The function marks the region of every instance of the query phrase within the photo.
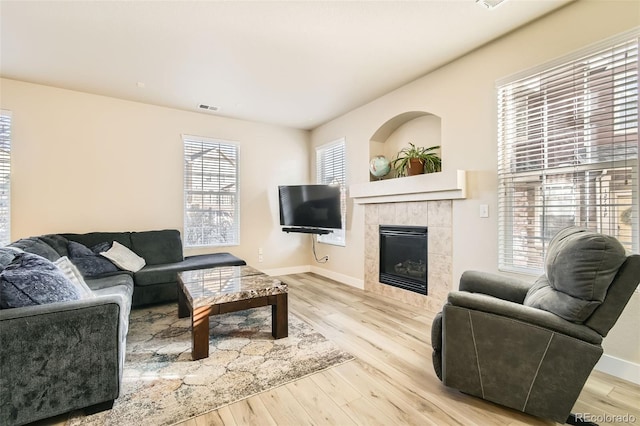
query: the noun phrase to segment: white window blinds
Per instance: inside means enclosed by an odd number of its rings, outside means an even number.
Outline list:
[[[0,110],[0,244],[5,245],[11,242],[10,227],[10,185],[11,163],[11,112]]]
[[[183,135],[184,149],[184,243],[186,247],[207,246],[226,246],[239,244],[239,207],[238,184],[238,149],[237,145],[225,142],[197,137]]]
[[[341,189],[341,203],[342,229],[338,230],[333,230],[330,234],[318,236],[318,241],[324,243],[339,245],[345,245],[346,205],[346,177],[345,154],[345,142],[343,138],[339,140],[316,148],[316,182],[319,184],[339,185]]]
[[[572,224],[617,237],[629,251],[638,252],[638,34],[634,33],[576,54],[570,58],[532,71],[524,75],[498,84],[499,268],[503,270],[538,274],[542,269],[548,243],[559,230]]]

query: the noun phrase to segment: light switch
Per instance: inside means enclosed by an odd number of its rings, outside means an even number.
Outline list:
[[[479,207],[479,216],[482,218],[488,218],[489,216],[489,206],[486,204],[481,204]]]

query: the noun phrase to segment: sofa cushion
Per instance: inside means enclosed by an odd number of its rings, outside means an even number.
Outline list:
[[[157,265],[148,265],[143,268],[134,274],[136,285],[143,286],[169,282],[177,282],[177,273],[183,271],[209,268],[221,266],[237,266],[246,265],[245,261],[229,253],[228,252],[190,256],[181,261]]]
[[[81,299],[81,295],[74,285],[52,262],[41,256],[25,252],[16,255],[14,259],[0,274],[0,308],[3,309],[37,305]]]
[[[525,305],[549,311],[569,321],[583,323],[603,301],[608,289],[618,270],[626,258],[625,249],[618,240],[613,237],[574,227],[561,230],[551,241],[545,261],[545,275],[540,277],[528,292],[524,301]]]
[[[69,241],[68,246],[69,257],[79,270],[84,277],[95,277],[106,273],[110,273],[118,271],[117,266],[104,257],[96,253],[82,244],[74,241]]]
[[[68,256],[68,248],[67,250],[68,240],[64,237],[57,234],[48,234],[37,237],[46,243],[57,252],[59,256]]]
[[[96,297],[117,295],[120,299],[119,303],[121,310],[120,309],[121,322],[123,329],[121,330],[123,339],[125,337],[128,329],[128,319],[131,307],[134,289],[133,279],[131,275],[124,273],[120,273],[105,277],[90,279],[87,280],[87,284],[92,290]]]
[[[208,254],[189,256],[177,265],[184,270],[194,270],[220,266],[241,266],[246,265],[245,261],[227,252],[223,252],[219,253]]]
[[[132,250],[145,259],[147,265],[152,265],[178,262],[183,260],[182,242],[179,231],[175,230],[161,230],[157,231],[131,232]]]
[[[50,246],[44,241],[43,241],[37,237],[28,237],[9,244],[9,246],[18,248],[24,251],[41,256],[51,261],[57,260],[60,256],[55,249]]]
[[[64,237],[71,241],[78,242],[88,247],[93,247],[100,243],[117,241],[128,248],[132,248],[130,232],[92,232],[84,234],[60,234]]]
[[[133,272],[136,272],[145,266],[145,260],[129,249],[116,241],[114,241],[111,248],[105,251],[100,251],[100,255],[104,256],[121,269]]]
[[[179,271],[169,266],[170,264],[166,264],[162,265],[147,265],[140,270],[134,273],[135,286],[148,286],[163,283],[168,283],[177,282],[177,274]]]
[[[123,286],[127,287],[127,294],[133,294],[134,284],[132,274],[121,271],[113,275],[90,278],[86,278],[85,282],[93,292],[100,295],[99,290],[105,289],[110,287],[119,286]]]

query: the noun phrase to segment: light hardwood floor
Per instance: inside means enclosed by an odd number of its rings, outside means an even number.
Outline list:
[[[280,277],[289,285],[289,312],[305,320],[325,336],[356,357],[351,361],[181,423],[182,426],[227,425],[491,425],[547,425],[554,424],[461,393],[443,386],[434,373],[431,360],[430,329],[435,313],[408,306],[311,274],[299,274]],[[573,410],[577,413],[589,413],[596,416],[631,415],[640,426],[640,386],[599,372],[593,372]],[[600,421],[600,425],[629,423]]]

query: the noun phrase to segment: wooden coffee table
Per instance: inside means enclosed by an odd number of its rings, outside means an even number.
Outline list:
[[[288,336],[288,312],[287,285],[249,266],[229,266],[198,270],[185,271],[178,274],[178,317],[183,318],[191,315],[192,331],[192,360],[205,358],[209,356],[209,316],[254,308],[268,305],[272,305],[272,334],[275,339],[283,338]]]

